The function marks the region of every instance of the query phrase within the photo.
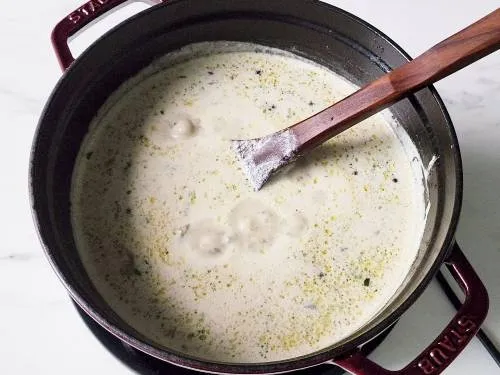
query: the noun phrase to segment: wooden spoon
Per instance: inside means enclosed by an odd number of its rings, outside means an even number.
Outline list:
[[[247,140],[233,140],[232,143],[250,182],[256,190],[260,189],[272,174],[304,153],[316,147],[359,122],[410,94],[453,73],[500,48],[500,8],[480,20],[436,45],[415,59],[403,65],[365,86],[351,95],[320,112],[288,128],[260,138]]]

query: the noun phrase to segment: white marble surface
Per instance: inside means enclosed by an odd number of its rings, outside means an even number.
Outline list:
[[[126,374],[131,373],[104,349],[85,327],[75,312],[64,289],[50,268],[42,253],[31,219],[27,192],[28,160],[31,141],[40,112],[50,92],[61,75],[49,43],[49,33],[56,22],[81,4],[81,0],[48,0],[24,2],[18,1],[4,2],[0,16],[0,32],[2,43],[2,56],[0,60],[0,99],[1,132],[0,226],[1,230],[0,267],[0,374]],[[465,182],[464,205],[457,237],[490,292],[491,308],[485,328],[500,346],[500,213],[500,100],[500,51],[439,83],[437,87],[444,98],[456,127],[463,155]],[[350,11],[377,26],[414,56],[446,36],[498,7],[498,0],[422,0],[417,2],[410,0],[333,0],[329,2]],[[404,317],[385,343],[372,355],[376,360],[391,368],[399,368],[431,341],[454,312],[438,288],[433,284]],[[500,373],[478,342],[474,341],[444,374],[450,375]],[[72,44],[73,51],[80,51],[101,33],[129,15],[146,7],[142,4],[135,4],[113,15],[80,36]]]

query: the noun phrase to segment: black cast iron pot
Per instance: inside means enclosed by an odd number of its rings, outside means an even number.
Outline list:
[[[366,325],[341,342],[309,355],[280,362],[235,364],[210,362],[187,356],[156,344],[136,331],[121,319],[100,296],[86,274],[75,247],[70,218],[70,183],[76,157],[91,120],[104,102],[118,86],[156,58],[190,43],[217,40],[248,41],[292,51],[319,63],[361,85],[406,62],[410,57],[389,38],[364,21],[335,7],[311,0],[172,0],[156,6],[128,20],[106,34],[74,61],[67,45],[68,38],[102,14],[125,2],[125,0],[91,0],[56,25],[52,38],[60,63],[65,72],[53,92],[41,117],[32,148],[30,178],[31,199],[34,217],[43,246],[51,264],[76,303],[104,328],[126,343],[152,356],[177,365],[202,371],[224,373],[274,373],[292,371],[323,363],[336,364],[355,374],[438,374],[452,362],[476,333],[485,318],[488,307],[488,298],[485,288],[453,240],[462,200],[462,171],[458,144],[450,119],[442,102],[433,87],[429,87],[391,107],[392,112],[417,147],[425,166],[434,155],[439,158],[429,174],[427,187],[430,206],[423,239],[416,260],[403,284],[385,308]],[[394,323],[420,295],[434,275],[444,263],[466,294],[464,303],[456,315],[434,342],[406,367],[399,371],[387,371],[360,354],[359,347],[374,338]]]

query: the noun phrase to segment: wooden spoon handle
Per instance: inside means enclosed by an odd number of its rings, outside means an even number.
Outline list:
[[[436,45],[418,57],[376,80],[349,96],[315,115],[295,125],[290,128],[299,142],[299,152],[314,148],[328,139],[342,132],[358,122],[364,119],[423,87],[439,80],[453,73],[500,48],[500,8],[480,20]]]

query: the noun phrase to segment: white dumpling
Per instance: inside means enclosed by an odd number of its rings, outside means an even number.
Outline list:
[[[208,219],[185,226],[182,234],[179,234],[180,240],[187,249],[186,254],[189,258],[204,262],[208,265],[229,259],[233,253],[232,247],[230,246],[231,240],[231,236],[227,229],[217,224],[215,221]]]
[[[177,139],[184,139],[192,136],[195,130],[193,122],[188,118],[180,118],[175,120],[171,123],[170,134],[172,138]]]
[[[265,251],[275,241],[279,220],[277,214],[262,203],[256,200],[249,199],[240,203],[230,211],[229,221],[235,232],[239,243],[243,248],[255,251]]]

